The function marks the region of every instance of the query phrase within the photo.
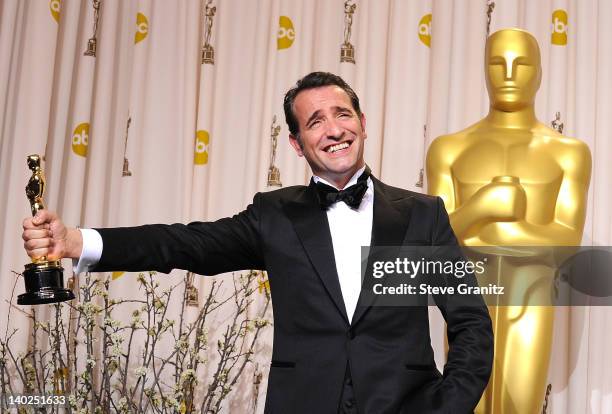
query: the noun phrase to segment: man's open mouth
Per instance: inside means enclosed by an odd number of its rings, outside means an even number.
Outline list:
[[[332,145],[331,145],[325,148],[324,151],[328,153],[334,153],[342,150],[348,148],[351,144],[353,142],[344,142]]]

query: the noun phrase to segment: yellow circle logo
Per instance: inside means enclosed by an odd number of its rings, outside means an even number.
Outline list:
[[[50,11],[52,16],[55,20],[55,21],[59,23],[61,4],[61,0],[50,0],[49,5]]]
[[[208,160],[208,148],[210,140],[208,131],[204,130],[198,130],[196,133],[195,147],[194,152],[194,163],[197,165],[203,165],[207,164]]]
[[[293,43],[295,39],[295,30],[292,22],[290,18],[286,16],[279,16],[279,27],[277,35],[277,50],[285,49],[289,48]]]
[[[562,9],[558,9],[553,12],[552,17],[551,39],[551,43],[555,45],[567,45],[568,16],[566,11]]]
[[[138,43],[146,38],[149,29],[149,25],[147,17],[143,13],[137,13],[136,24],[135,43]]]
[[[423,16],[419,22],[418,29],[418,34],[420,41],[428,47],[432,46],[431,45],[431,31],[432,13]]]
[[[121,271],[114,271],[116,272],[112,272],[112,280],[115,280],[121,277],[125,272]]]
[[[72,149],[74,153],[80,156],[85,157],[87,156],[88,149],[89,133],[89,123],[81,123],[75,128],[72,137]]]

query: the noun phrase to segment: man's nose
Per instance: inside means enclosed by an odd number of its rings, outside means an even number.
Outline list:
[[[343,130],[340,126],[336,121],[336,120],[332,118],[333,119],[328,120],[326,133],[328,138],[338,140],[342,138],[343,134]]]

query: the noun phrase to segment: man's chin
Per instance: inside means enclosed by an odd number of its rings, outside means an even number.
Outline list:
[[[352,165],[344,167],[345,168],[337,168],[333,170],[330,170],[330,175],[332,175],[338,178],[342,178],[348,180],[361,168],[361,165],[357,164],[352,164]]]

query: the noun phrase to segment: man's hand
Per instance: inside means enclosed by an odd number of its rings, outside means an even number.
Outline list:
[[[24,219],[23,224],[23,232],[22,237],[24,241],[24,247],[28,255],[35,260],[40,258],[46,256],[48,260],[59,260],[62,258],[79,258],[82,250],[82,239],[81,232],[75,228],[67,228],[58,216],[54,213],[47,210],[40,210],[35,216]]]

